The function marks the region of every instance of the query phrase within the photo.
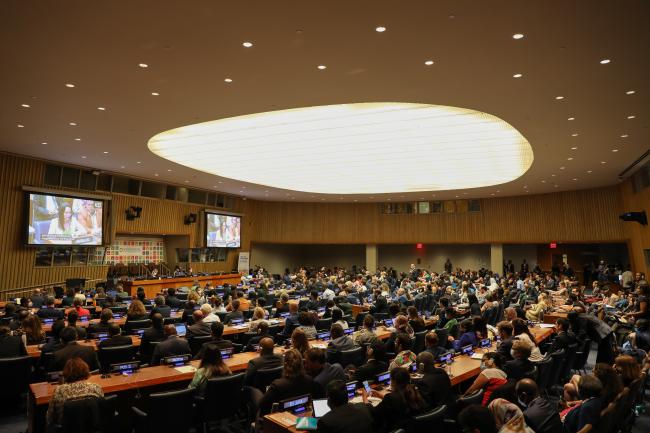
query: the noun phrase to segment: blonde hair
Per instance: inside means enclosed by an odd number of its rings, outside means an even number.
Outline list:
[[[304,375],[304,370],[303,359],[301,353],[295,349],[291,349],[284,353],[284,362],[283,377],[290,379],[296,378]]]
[[[254,309],[253,316],[253,320],[265,319],[266,311],[261,307],[257,307]]]
[[[146,314],[146,310],[144,305],[141,301],[136,299],[131,302],[128,309],[127,314],[132,315],[144,315]]]

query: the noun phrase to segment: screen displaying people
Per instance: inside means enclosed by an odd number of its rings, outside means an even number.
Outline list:
[[[29,202],[28,243],[38,245],[66,245],[70,244],[79,245],[102,245],[102,239],[103,201],[77,198],[54,195],[29,193]]]
[[[241,217],[228,215],[215,214],[207,213],[207,247],[226,247],[239,248],[241,245]]]

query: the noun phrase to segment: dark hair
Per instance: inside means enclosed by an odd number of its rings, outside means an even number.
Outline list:
[[[300,312],[298,317],[298,321],[301,326],[313,326],[313,322],[311,317],[309,313],[305,311],[301,311],[303,312]]]
[[[497,329],[499,333],[503,333],[507,335],[508,336],[512,336],[513,332],[513,328],[512,324],[508,321],[502,321],[498,323],[497,324]]]
[[[343,329],[341,325],[336,323],[334,323],[331,327],[330,333],[332,339],[335,339],[342,336],[343,334]]]
[[[336,407],[341,406],[347,403],[348,399],[347,391],[345,382],[341,380],[333,380],[328,383],[326,387],[326,394],[329,401],[332,405]]]
[[[174,296],[176,292],[175,289],[176,288],[168,288],[167,291],[167,295],[170,296]]]
[[[602,394],[605,404],[612,402],[623,389],[623,383],[619,375],[611,365],[604,363],[598,363],[594,365],[593,373],[601,382],[603,387]]]
[[[215,337],[220,338],[223,334],[224,329],[224,325],[220,322],[211,322],[210,328],[211,330],[211,334]]]
[[[384,343],[378,340],[379,341],[376,341],[370,345],[370,349],[372,350],[374,359],[378,360],[379,361],[383,361],[385,360],[387,351]]]
[[[416,412],[423,408],[425,404],[423,399],[419,391],[414,385],[410,383],[411,378],[407,369],[402,367],[398,367],[393,369],[390,373],[391,380],[392,394],[396,394],[407,406],[411,412]]]
[[[535,337],[531,334],[526,323],[523,319],[517,318],[512,320],[513,330],[515,336],[519,335],[523,333],[527,335],[530,339],[533,345],[536,345]]]
[[[77,331],[75,327],[71,326],[66,326],[60,333],[60,339],[63,343],[67,344],[68,343],[76,340],[77,338]]]
[[[331,311],[331,314],[332,322],[336,322],[343,319],[343,313],[341,309],[337,308],[333,308]]]
[[[570,323],[568,319],[564,318],[558,318],[556,322],[559,327],[563,330],[565,331],[569,330],[570,327]]]
[[[477,430],[481,433],[497,433],[496,423],[494,417],[488,408],[478,404],[473,404],[463,409],[458,416],[458,422],[463,431]]]
[[[472,320],[470,319],[464,319],[460,324],[460,328],[466,332],[473,332],[473,327]]]
[[[598,397],[602,394],[603,386],[601,381],[596,376],[591,374],[581,376],[578,385],[578,393],[581,399],[587,399],[593,397]]]
[[[115,336],[120,334],[120,327],[117,323],[113,323],[109,325],[108,332],[110,336]]]
[[[153,328],[162,330],[163,328],[164,321],[163,317],[161,313],[155,313],[151,316],[152,326]]]
[[[106,323],[110,321],[113,317],[113,315],[112,310],[108,308],[105,308],[101,311],[100,316],[100,320],[102,323]]]
[[[363,322],[363,326],[366,328],[371,329],[375,326],[375,320],[373,316],[369,314],[367,314],[364,318]]]
[[[439,337],[435,331],[431,331],[426,334],[425,338],[426,346],[429,347],[433,347],[438,346],[439,341]]]
[[[68,360],[65,364],[63,371],[63,376],[66,383],[70,383],[77,382],[83,380],[88,379],[89,375],[89,367],[87,363],[77,356]]]
[[[72,310],[68,313],[67,318],[68,322],[70,326],[73,326],[75,324],[79,317],[78,313],[76,310]]]
[[[504,369],[503,368],[505,364],[505,357],[501,354],[497,352],[488,352],[483,355],[484,358],[492,360],[497,368],[502,369]]]
[[[447,307],[445,310],[445,316],[448,320],[456,317],[456,312],[453,307]]]
[[[215,374],[219,375],[226,375],[231,373],[230,370],[223,360],[220,348],[215,344],[206,344],[200,364],[200,368],[204,368],[210,372],[206,375],[209,377]]]
[[[470,306],[474,304],[478,304],[478,300],[475,294],[469,294],[468,297],[468,302]]]
[[[312,347],[306,351],[305,350],[304,357],[305,359],[309,359],[310,361],[315,362],[322,364],[326,364],[326,350],[314,347]]]
[[[234,299],[231,304],[232,308],[231,311],[238,311],[240,306],[240,303],[238,299]]]
[[[395,340],[395,344],[396,348],[400,347],[402,351],[406,350],[410,350],[412,345],[411,337],[408,334],[404,333],[398,333],[396,336]]]

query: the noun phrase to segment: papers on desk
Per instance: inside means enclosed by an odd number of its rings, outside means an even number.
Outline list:
[[[196,369],[194,366],[190,365],[187,365],[183,366],[176,367],[173,369],[177,371],[180,373],[192,373],[196,371]]]
[[[249,324],[240,324],[238,325],[232,325],[232,328],[237,329],[245,329],[249,328]]]
[[[372,396],[368,396],[368,402],[373,406],[377,406],[381,401],[381,399],[377,397]],[[351,403],[363,403],[363,398],[360,396],[356,396],[348,401]]]
[[[311,347],[319,348],[323,349],[327,348],[327,344],[325,343],[317,342],[313,342],[312,344],[311,342]]]
[[[472,359],[478,360],[482,360],[484,353],[480,353],[476,352],[469,357]]]
[[[553,324],[540,323],[539,326],[541,328],[553,328],[556,326]]]

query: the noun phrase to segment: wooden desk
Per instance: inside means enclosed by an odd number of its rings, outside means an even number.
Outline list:
[[[100,319],[91,319],[87,321],[83,321],[77,320],[76,326],[86,328],[92,324],[99,323]],[[111,323],[116,323],[122,327],[125,325],[127,319],[125,314],[122,318],[116,319],[111,320]],[[169,316],[172,318],[181,318],[183,313],[180,309]],[[50,332],[53,324],[43,324],[42,327],[45,332]]]
[[[241,283],[241,276],[238,274],[226,274],[222,275],[214,275],[190,277],[168,278],[145,280],[141,280],[127,281],[123,283],[124,290],[132,296],[136,296],[137,288],[143,286],[146,298],[153,298],[164,289],[184,287],[191,287],[196,280],[203,285],[209,282],[215,287],[225,284],[231,284],[236,285]]]
[[[360,305],[354,304],[352,306],[352,317],[356,319],[356,317],[359,313],[369,311],[371,305],[369,304],[364,304]]]
[[[567,318],[567,312],[557,311],[553,312],[546,313],[545,312],[543,322],[549,324],[555,324],[557,320],[558,319],[563,318]]]

